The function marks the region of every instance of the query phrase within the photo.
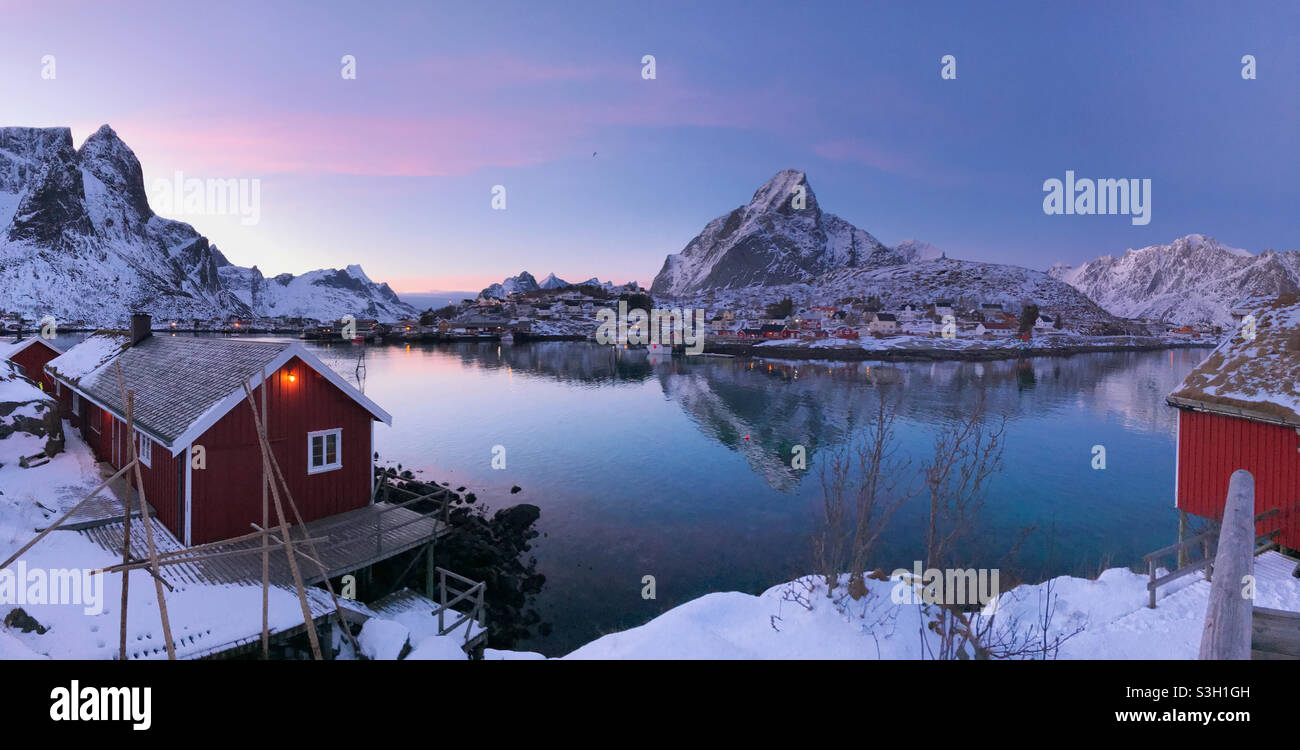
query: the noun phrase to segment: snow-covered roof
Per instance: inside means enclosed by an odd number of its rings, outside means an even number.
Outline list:
[[[1254,336],[1247,325],[1237,330],[1191,373],[1166,400],[1173,405],[1201,409],[1259,421],[1278,423],[1300,427],[1300,302],[1295,295],[1285,295],[1255,308]]]
[[[20,340],[14,341],[4,341],[0,342],[0,360],[6,360],[11,358],[34,344],[38,343],[58,353],[60,350],[37,336],[30,336]]]
[[[46,369],[59,378],[73,385],[96,372],[130,345],[130,335],[125,333],[116,331],[101,331],[92,335],[66,352],[47,363]]]
[[[135,391],[135,420],[138,428],[169,448],[175,455],[244,399],[242,385],[257,386],[264,377],[296,357],[315,370],[381,421],[391,423],[390,416],[296,342],[157,336],[150,336],[131,346],[129,337],[113,331],[95,334],[48,364],[46,369],[103,408],[120,416],[126,413],[117,376],[118,365],[127,388]]]

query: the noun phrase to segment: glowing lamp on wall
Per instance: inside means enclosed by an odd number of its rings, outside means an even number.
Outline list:
[[[286,380],[290,383],[296,382],[296,375],[295,371],[291,370],[286,370],[285,375]]]

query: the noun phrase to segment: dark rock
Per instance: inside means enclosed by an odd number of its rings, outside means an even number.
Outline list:
[[[38,634],[43,634],[47,632],[47,628],[43,626],[34,618],[29,615],[21,608],[16,608],[7,615],[4,620],[4,624],[6,627],[19,629],[22,633],[29,633],[34,631]]]

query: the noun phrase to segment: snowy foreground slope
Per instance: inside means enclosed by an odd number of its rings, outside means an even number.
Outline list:
[[[914,604],[894,604],[890,598],[895,582],[867,580],[870,596],[841,608],[827,598],[820,577],[808,577],[769,589],[757,596],[734,592],[712,593],[681,605],[639,627],[605,636],[570,653],[565,659],[921,659],[920,632],[933,643],[936,635],[921,626],[928,618],[924,607]],[[1162,589],[1156,610],[1147,608],[1146,576],[1118,568],[1104,571],[1096,580],[1060,576],[1050,583],[1057,609],[1048,632],[1049,639],[1083,629],[1062,642],[1057,659],[1196,659],[1211,584],[1193,575]],[[1279,564],[1277,552],[1257,557],[1257,605],[1300,612],[1300,580],[1284,575],[1293,567]],[[1018,587],[1000,596],[997,618],[1036,638],[1042,630],[1034,623],[1048,589],[1046,583]],[[489,652],[488,658],[520,658],[528,655],[512,652]],[[1264,575],[1266,565],[1279,574]]]
[[[331,320],[347,313],[393,321],[416,314],[385,284],[375,284],[356,266],[265,278],[258,269],[235,266],[189,224],[159,217],[150,206],[140,163],[130,148],[105,124],[76,149],[69,128],[0,127],[0,309],[21,312],[33,322],[48,314],[60,320],[112,326],[124,321],[132,309],[145,309],[157,320],[198,318],[300,316]]]

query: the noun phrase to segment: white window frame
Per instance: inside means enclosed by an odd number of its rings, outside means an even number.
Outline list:
[[[81,401],[79,394],[74,391],[72,394],[72,412],[75,416],[80,417],[82,412]]]
[[[152,452],[152,447],[153,443],[152,439],[137,429],[136,431],[137,439],[137,456],[142,464],[151,468]]]
[[[342,468],[342,428],[329,429],[309,432],[307,443],[307,474],[317,474],[340,469]],[[336,442],[336,461],[331,464],[327,463],[319,466],[313,466],[313,442],[318,436],[324,441],[330,435],[334,435]],[[322,459],[326,458],[325,443],[322,442]]]

